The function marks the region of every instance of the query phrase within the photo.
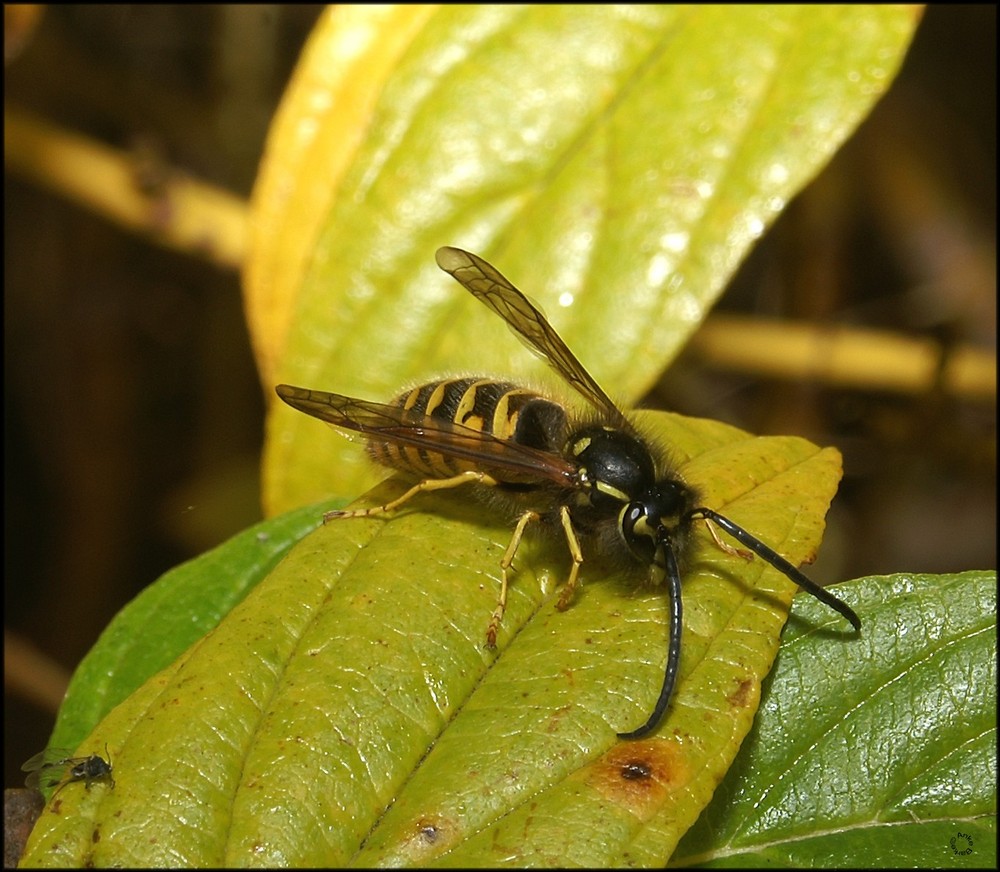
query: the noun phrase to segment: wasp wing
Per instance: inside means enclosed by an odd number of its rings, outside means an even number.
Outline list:
[[[447,246],[437,249],[436,260],[438,266],[453,277],[471,293],[505,321],[530,347],[538,352],[568,383],[594,406],[622,426],[627,425],[624,415],[590,375],[561,339],[542,313],[496,269],[480,257],[464,250]]]
[[[509,481],[513,477],[522,482],[549,481],[568,488],[576,487],[576,466],[558,454],[533,448],[446,420],[429,416],[411,409],[357,399],[337,394],[280,384],[276,386],[277,395],[290,406],[336,427],[357,432],[369,438],[415,447],[472,463],[487,473],[501,473],[500,480]]]
[[[30,758],[21,766],[21,770],[25,772],[37,771],[43,767],[61,765],[76,761],[84,758],[73,758],[71,750],[58,748],[46,748],[46,749],[34,755]]]
[[[72,752],[67,749],[49,748],[34,755],[21,766],[22,771],[28,773],[25,782],[26,787],[40,790],[55,786],[61,782],[72,767],[84,762],[87,758],[71,757]]]

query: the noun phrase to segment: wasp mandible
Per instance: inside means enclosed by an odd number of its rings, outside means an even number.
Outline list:
[[[566,346],[540,311],[496,269],[475,254],[445,246],[436,251],[436,263],[510,326],[526,344],[540,354],[591,407],[591,417],[579,423],[561,404],[536,392],[486,376],[438,380],[407,391],[388,405],[284,384],[275,387],[279,397],[293,407],[334,426],[363,434],[372,460],[419,480],[398,498],[373,508],[327,512],[324,521],[389,513],[422,492],[469,485],[503,497],[516,520],[512,537],[500,563],[501,579],[498,601],[487,627],[486,645],[493,648],[506,605],[509,570],[527,526],[542,521],[562,529],[573,562],[556,606],[564,610],[574,595],[583,558],[581,538],[621,552],[647,567],[654,582],[665,578],[670,600],[669,641],[662,690],[646,723],[618,736],[625,739],[640,738],[655,730],[668,706],[677,677],[682,637],[682,570],[689,562],[694,522],[705,521],[716,544],[726,552],[750,559],[753,553],[841,615],[860,631],[860,619],[848,605],[815,583],[757,537],[713,509],[700,505],[700,496],[641,435]],[[716,526],[750,551],[723,543]]]

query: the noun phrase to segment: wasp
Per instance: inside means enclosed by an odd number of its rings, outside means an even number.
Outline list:
[[[446,246],[436,252],[436,264],[499,317],[587,401],[592,410],[590,421],[576,423],[561,403],[533,391],[487,377],[444,379],[413,388],[386,404],[282,384],[275,387],[279,397],[289,405],[334,426],[364,435],[372,460],[419,480],[396,499],[372,508],[326,512],[324,521],[375,515],[393,511],[422,492],[467,486],[502,497],[516,519],[512,538],[500,562],[501,576],[498,602],[488,624],[486,645],[493,648],[507,601],[508,573],[527,526],[543,522],[561,529],[573,561],[556,606],[565,609],[573,597],[583,559],[582,539],[601,553],[618,552],[648,568],[652,581],[666,580],[670,603],[668,652],[661,692],[646,723],[618,736],[624,739],[641,738],[656,729],[670,702],[678,672],[682,632],[682,570],[689,563],[694,523],[704,520],[716,544],[726,552],[751,560],[754,554],[847,619],[859,631],[861,620],[848,605],[815,583],[757,537],[713,509],[702,505],[698,490],[681,479],[660,451],[655,451],[566,346],[541,312],[495,268],[473,253]],[[715,528],[719,528],[749,551],[724,543]]]
[[[58,785],[56,793],[71,782],[84,781],[88,791],[94,782],[107,782],[112,789],[115,785],[109,753],[107,759],[97,754],[93,754],[86,757],[72,757],[67,750],[49,748],[33,756],[21,766],[22,771],[29,773],[26,778],[25,783],[28,788],[45,790]]]

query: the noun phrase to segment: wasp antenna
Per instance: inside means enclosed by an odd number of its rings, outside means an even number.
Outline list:
[[[666,562],[666,574],[670,604],[669,639],[664,678],[660,693],[651,715],[643,725],[632,731],[618,734],[618,738],[628,740],[643,738],[656,729],[669,704],[676,681],[680,658],[682,623],[682,601],[680,572],[673,549],[665,536],[660,536],[660,546]]]
[[[861,620],[851,607],[803,574],[800,570],[756,537],[732,521],[712,509],[701,507],[690,511],[689,517],[701,517],[714,523],[770,565],[785,575],[813,596],[836,611],[849,621],[857,632],[861,630]]]
[[[700,500],[696,489],[687,485],[656,446],[649,444],[583,366],[536,305],[489,263],[471,252],[447,246],[437,250],[436,263],[503,322],[592,407],[593,414],[578,425],[559,401],[511,383],[484,376],[451,376],[408,389],[387,404],[288,385],[276,385],[277,395],[290,406],[337,428],[363,435],[371,460],[417,480],[397,499],[371,508],[325,514],[324,520],[355,518],[390,512],[421,493],[469,484],[480,491],[491,491],[510,517],[519,519],[501,563],[502,579],[496,606],[486,632],[491,647],[504,611],[511,559],[530,519],[562,525],[574,563],[559,606],[567,604],[582,558],[581,537],[592,536],[597,550],[608,549],[665,574],[669,603],[669,634],[662,688],[648,720],[635,730],[618,734],[621,739],[637,739],[655,732],[670,705],[679,670],[682,630],[681,566],[687,562],[692,523],[704,519],[718,545],[728,553],[750,558],[752,552],[859,628],[861,623],[854,610],[803,575],[797,568],[746,530],[709,508],[694,508]],[[72,780],[112,780],[110,761],[95,755],[58,761],[61,767],[72,766]],[[722,541],[716,527],[750,550],[746,552]]]

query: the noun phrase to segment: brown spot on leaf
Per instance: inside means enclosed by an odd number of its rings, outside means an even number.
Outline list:
[[[628,780],[637,780],[651,777],[651,769],[643,762],[630,761],[623,766],[622,771],[622,777]]]
[[[571,706],[566,705],[553,709],[548,713],[546,723],[540,728],[548,733],[557,733],[561,731],[562,727],[562,723],[565,719],[573,710]]]
[[[679,790],[689,779],[687,764],[682,752],[682,747],[676,741],[664,739],[625,742],[617,745],[588,767],[586,779],[605,799],[626,808],[643,821],[650,819],[665,800]]]
[[[439,832],[437,825],[433,823],[421,821],[418,826],[418,832],[423,841],[429,844],[433,844],[438,840]]]
[[[424,815],[414,821],[409,837],[400,845],[400,859],[405,858],[411,865],[423,865],[446,851],[458,837],[454,821],[438,816]]]
[[[742,679],[736,690],[727,697],[728,702],[735,708],[745,708],[751,704],[754,696],[754,682],[750,679]]]

